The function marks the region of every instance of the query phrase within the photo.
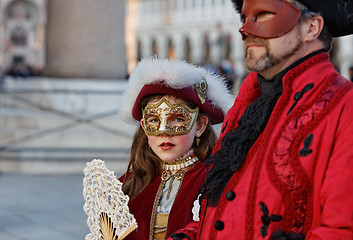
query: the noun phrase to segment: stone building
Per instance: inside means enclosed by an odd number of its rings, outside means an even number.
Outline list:
[[[35,75],[42,74],[53,77],[76,78],[90,78],[121,79],[126,78],[126,59],[124,33],[125,9],[125,1],[107,0],[103,1],[95,0],[74,0],[70,1],[54,0],[0,0],[0,47],[0,65],[3,71],[13,70],[18,71],[33,71]]]
[[[133,69],[137,59],[148,56],[157,55],[162,57],[181,58],[193,63],[211,64],[218,65],[225,61],[232,63],[239,76],[245,72],[243,65],[243,50],[241,36],[237,30],[240,26],[240,21],[234,9],[230,0],[128,0],[128,4],[134,7],[133,15],[127,15],[127,22],[133,21],[128,16],[132,16],[135,21],[134,23],[136,43],[133,48],[126,49],[130,55],[136,56],[134,61],[129,61],[129,69]],[[347,76],[348,69],[349,65],[353,65],[353,35],[335,39],[334,48],[331,54],[332,60],[343,75]]]
[[[94,158],[101,158],[112,164],[125,166],[130,145],[130,141],[134,126],[124,123],[118,113],[121,94],[126,85],[126,57],[124,33],[125,9],[125,0],[0,0],[0,69],[8,74],[4,76],[0,73],[0,172],[58,174],[81,173],[86,163]]]
[[[7,0],[0,0],[0,42],[2,43],[0,46],[0,65],[4,71],[9,71],[9,70],[22,72],[24,74],[30,74],[29,71],[34,71],[38,72],[42,71],[45,64],[45,29],[47,21],[47,13],[46,9],[47,1],[45,0],[19,1]]]

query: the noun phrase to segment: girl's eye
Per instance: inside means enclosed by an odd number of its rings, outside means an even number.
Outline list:
[[[181,116],[172,116],[172,117],[168,119],[168,123],[173,126],[178,126],[182,124],[186,121],[185,117]]]
[[[152,123],[158,123],[158,119],[155,117],[151,117],[147,119],[147,122],[154,124]]]
[[[169,120],[176,122],[182,122],[186,121],[185,117],[180,115],[178,115],[171,117],[171,119]]]
[[[183,118],[178,117],[174,119],[176,120],[174,121],[181,122],[185,121],[185,119]]]

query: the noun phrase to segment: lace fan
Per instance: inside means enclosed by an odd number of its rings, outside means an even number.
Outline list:
[[[85,236],[85,240],[120,240],[127,236],[131,232],[137,228],[137,224],[135,218],[129,211],[128,205],[129,197],[125,195],[122,190],[122,183],[114,176],[114,172],[109,170],[105,165],[103,160],[95,159],[89,162],[84,170],[83,189],[83,194],[85,203],[83,208],[88,217],[87,224],[91,232]]]

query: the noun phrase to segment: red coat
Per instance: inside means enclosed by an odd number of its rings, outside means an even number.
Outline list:
[[[218,206],[214,208],[203,205],[200,223],[193,222],[180,232],[188,234],[191,239],[238,239],[263,239],[260,233],[265,221],[268,227],[268,233],[264,239],[268,239],[276,231],[293,232],[306,235],[306,239],[353,239],[353,89],[353,84],[335,71],[327,53],[321,53],[310,58],[289,71],[283,78],[283,93],[276,104],[265,129],[250,150],[241,169],[233,174],[220,199]],[[227,114],[223,124],[224,130],[221,135],[214,152],[219,149],[222,137],[237,126],[239,120],[247,106],[261,95],[255,72],[251,73],[244,81],[234,104]],[[305,93],[300,94],[304,87],[312,82],[313,88]],[[271,215],[280,215],[283,219],[274,221],[267,219]],[[261,210],[260,203],[265,205],[268,210],[267,218]],[[226,194],[232,190],[234,198],[227,199]]]
[[[183,179],[182,184],[177,195],[168,218],[168,224],[166,236],[168,236],[172,233],[185,226],[192,220],[192,211],[193,203],[196,199],[200,188],[205,178],[206,170],[202,163],[198,163],[191,169],[186,172]],[[149,235],[150,223],[154,201],[162,178],[159,176],[139,194],[135,198],[131,199],[128,205],[131,213],[133,214],[137,222],[138,228],[127,236],[124,240],[147,240]]]

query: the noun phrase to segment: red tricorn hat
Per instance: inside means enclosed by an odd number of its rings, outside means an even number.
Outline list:
[[[217,75],[209,72],[202,68],[189,64],[184,61],[176,60],[147,58],[140,61],[135,69],[132,73],[129,79],[128,87],[125,93],[124,98],[123,110],[125,117],[131,116],[136,120],[140,121],[142,117],[142,113],[141,100],[147,96],[159,94],[169,94],[192,102],[199,107],[201,111],[208,115],[213,124],[221,123],[226,113],[232,105],[234,101],[234,97],[226,87],[224,79]]]

